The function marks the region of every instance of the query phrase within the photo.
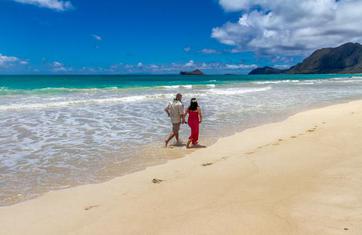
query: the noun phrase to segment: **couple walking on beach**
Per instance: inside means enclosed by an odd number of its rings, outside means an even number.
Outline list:
[[[190,135],[186,146],[187,148],[196,147],[205,147],[198,144],[199,132],[199,126],[202,121],[202,114],[201,109],[199,106],[196,98],[191,99],[189,107],[185,111],[182,101],[182,94],[178,93],[173,101],[169,102],[169,103],[165,109],[165,111],[171,119],[172,127],[172,131],[168,137],[165,141],[166,148],[169,142],[169,141],[175,137],[177,144],[181,143],[180,142],[179,137],[179,131],[182,124],[188,124],[191,129],[191,135]],[[185,121],[188,116],[187,122]]]

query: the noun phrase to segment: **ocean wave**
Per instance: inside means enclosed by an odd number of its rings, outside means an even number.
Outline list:
[[[311,82],[313,81],[309,82],[301,82],[295,85],[313,85],[317,83],[315,82]]]
[[[162,87],[160,88],[173,90],[178,89],[183,89],[181,88],[185,89],[200,88],[204,87],[213,88],[217,86],[214,84],[199,84],[197,85],[174,85],[160,86]]]
[[[299,80],[276,80],[274,81],[263,81],[253,82],[253,84],[273,84],[288,83],[297,83],[301,81]]]
[[[173,89],[171,90],[183,88],[186,89],[192,89],[193,87],[193,85],[169,85],[165,86],[161,86],[161,88],[166,89]]]
[[[225,95],[236,95],[250,93],[266,91],[273,89],[269,86],[268,87],[252,88],[236,88],[218,89],[211,89],[207,91],[208,94]]]
[[[157,95],[148,95],[142,96],[136,96],[120,97],[114,98],[92,99],[76,100],[62,101],[56,102],[34,103],[29,103],[2,105],[0,105],[0,111],[17,110],[39,109],[50,108],[65,107],[77,105],[95,104],[114,103],[118,103],[135,102],[144,100],[148,98],[157,97]],[[160,98],[164,95],[159,95]]]
[[[354,77],[354,78],[339,80],[335,79],[334,82],[341,83],[358,83],[362,82],[362,77],[360,78]]]
[[[10,89],[6,87],[0,87],[0,95],[22,95],[43,94],[50,94],[71,93],[78,93],[82,92],[87,93],[92,93],[101,91],[120,90],[124,88],[113,87],[95,88],[67,88],[63,87],[55,88],[49,88],[29,89]]]

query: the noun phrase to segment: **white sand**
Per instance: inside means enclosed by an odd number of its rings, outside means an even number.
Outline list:
[[[325,234],[362,234],[362,101],[348,103],[304,112],[293,116],[282,122],[257,127],[220,140],[209,148],[196,151],[184,158],[179,159],[97,185],[89,185],[48,193],[41,197],[11,206],[0,208],[0,234],[123,234]],[[152,183],[154,178],[164,180],[158,184]]]

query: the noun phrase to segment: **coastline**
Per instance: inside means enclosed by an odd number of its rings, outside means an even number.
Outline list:
[[[219,140],[209,148],[196,151],[182,158],[113,179],[105,183],[81,186],[47,193],[40,197],[10,206],[0,208],[0,233],[7,234],[147,234],[198,234],[202,233],[215,234],[235,233],[262,234],[268,232],[287,234],[338,234],[348,230],[350,235],[362,230],[361,215],[362,206],[360,185],[362,177],[359,165],[362,160],[358,155],[362,149],[359,145],[361,138],[362,100],[305,111],[294,115],[283,121],[251,128]],[[158,184],[151,183],[154,178],[164,180]]]
[[[4,157],[0,159],[2,189],[0,193],[0,206],[6,206],[37,197],[47,192],[87,184],[101,183],[116,177],[128,174],[156,164],[162,164],[185,150],[177,147],[169,154],[160,147],[170,128],[168,118],[160,113],[159,107],[163,107],[176,92],[185,94],[185,101],[194,96],[199,99],[206,118],[202,126],[201,135],[202,143],[208,146],[219,138],[231,135],[249,128],[268,123],[280,121],[295,113],[308,109],[353,100],[361,99],[362,89],[361,77],[338,77],[330,75],[298,76],[279,77],[273,76],[253,78],[249,76],[207,76],[201,81],[164,76],[160,78],[126,76],[121,78],[81,78],[64,76],[60,80],[67,82],[69,89],[53,84],[55,78],[50,76],[37,81],[25,76],[17,80],[9,79],[9,89],[2,90],[2,97],[0,117],[0,127],[3,131],[0,151]],[[34,89],[26,89],[16,85],[28,79]],[[142,87],[146,85],[156,89],[138,89],[140,90],[117,88],[137,86]],[[189,129],[185,127],[182,136],[187,138]],[[149,117],[145,118],[139,113],[149,113]],[[43,91],[40,87],[48,87]]]

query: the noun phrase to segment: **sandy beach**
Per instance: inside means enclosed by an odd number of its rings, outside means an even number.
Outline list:
[[[161,165],[149,167],[145,170],[114,179],[105,183],[81,186],[48,193],[38,198],[6,207],[0,208],[0,234],[123,234],[326,234],[362,234],[362,100],[306,111],[292,116],[284,121],[256,127],[219,140],[213,145],[207,148],[192,152],[184,158],[173,160]]]

